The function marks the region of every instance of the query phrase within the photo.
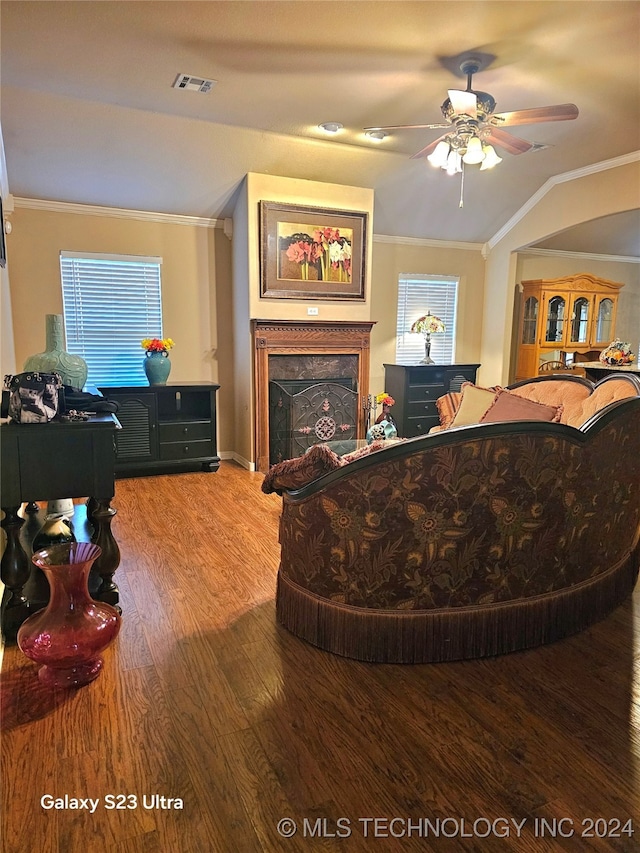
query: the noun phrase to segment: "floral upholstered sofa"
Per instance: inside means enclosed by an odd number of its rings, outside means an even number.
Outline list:
[[[604,617],[632,592],[638,573],[640,514],[640,382],[634,376],[617,374],[594,385],[584,378],[556,375],[526,380],[506,389],[491,389],[477,423],[447,426],[453,418],[450,401],[440,432],[396,443],[355,459],[331,459],[329,448],[315,452],[304,474],[311,482],[287,482],[286,466],[265,479],[264,491],[279,491],[283,497],[280,531],[281,559],[278,576],[277,619],[294,634],[325,650],[365,661],[413,663],[480,657],[536,646],[569,635]],[[495,409],[504,393],[507,407],[524,405],[511,396],[541,406],[539,421],[535,406],[515,420],[502,420],[506,408]],[[467,393],[464,387],[457,402],[460,409]]]

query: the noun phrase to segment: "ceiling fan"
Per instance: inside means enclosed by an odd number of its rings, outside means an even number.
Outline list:
[[[448,97],[441,107],[445,122],[417,125],[407,125],[364,128],[369,133],[418,128],[433,129],[447,128],[447,132],[430,143],[414,155],[413,159],[425,157],[435,166],[446,170],[448,174],[463,172],[464,165],[479,164],[481,170],[490,169],[502,160],[495,151],[494,145],[512,154],[519,154],[547,147],[541,144],[528,141],[505,131],[502,127],[575,119],[578,115],[578,108],[573,104],[561,104],[494,114],[497,101],[488,93],[472,89],[472,78],[480,69],[480,59],[470,58],[461,63],[460,69],[467,77],[466,90],[448,89]]]

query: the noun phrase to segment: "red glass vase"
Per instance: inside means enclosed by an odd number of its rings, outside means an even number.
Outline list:
[[[76,687],[89,683],[99,675],[103,665],[100,655],[115,639],[120,629],[121,617],[115,608],[108,604],[92,600],[88,588],[88,576],[93,563],[101,553],[101,547],[85,541],[53,545],[37,551],[31,559],[46,575],[50,588],[50,599],[46,608],[29,617],[20,628],[17,635],[18,646],[27,657],[42,665],[38,673],[39,679],[48,686],[59,688]]]

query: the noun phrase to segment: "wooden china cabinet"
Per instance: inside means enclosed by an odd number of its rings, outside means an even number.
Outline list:
[[[603,350],[615,337],[615,324],[619,291],[625,285],[583,273],[560,278],[523,281],[519,328],[519,339],[516,373],[516,380],[537,376],[541,363],[550,360],[564,361],[564,353],[586,353],[592,350]]]

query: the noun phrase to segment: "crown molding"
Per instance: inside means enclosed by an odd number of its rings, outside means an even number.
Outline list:
[[[636,151],[629,154],[614,158],[551,177],[543,185],[505,224],[486,244],[487,255],[494,246],[504,238],[538,203],[552,188],[559,184],[629,164],[640,160],[640,151]]]
[[[440,240],[423,238],[403,237],[399,237],[387,235],[373,234],[373,242],[421,247],[470,250],[481,252],[483,247],[482,243]]]
[[[517,250],[519,254],[575,258],[583,260],[627,263],[636,264],[640,264],[640,257],[632,256],[625,256],[605,254],[601,254],[539,248],[527,248],[525,247]]]
[[[173,224],[210,228],[223,228],[224,220],[200,217],[107,207],[30,198],[14,197],[14,207],[91,216],[97,216]]]

